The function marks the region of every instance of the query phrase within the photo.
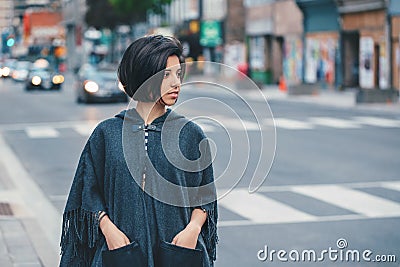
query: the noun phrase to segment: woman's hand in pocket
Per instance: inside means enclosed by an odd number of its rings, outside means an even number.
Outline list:
[[[197,243],[198,237],[199,233],[200,235],[201,227],[193,223],[189,223],[185,228],[174,237],[171,243],[175,245],[191,249],[195,249]]]
[[[127,245],[131,243],[128,237],[111,221],[107,215],[105,215],[105,217],[101,220],[100,224],[100,228],[102,232],[105,237],[107,245],[109,250],[113,250]]]

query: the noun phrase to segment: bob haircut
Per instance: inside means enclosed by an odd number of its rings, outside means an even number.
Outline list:
[[[183,49],[181,43],[175,37],[168,37],[161,35],[151,35],[142,37],[134,41],[125,51],[118,67],[118,78],[121,83],[122,84],[127,95],[137,101],[146,102],[156,102],[161,96],[161,85],[164,74],[163,70],[166,68],[168,57],[174,55],[178,57],[182,67],[181,82],[184,75],[184,68],[181,63],[184,63],[184,59],[182,55]],[[147,80],[157,73],[157,75],[148,81]]]

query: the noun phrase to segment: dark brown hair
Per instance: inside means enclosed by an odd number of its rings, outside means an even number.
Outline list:
[[[145,102],[156,102],[160,97],[161,84],[164,75],[162,71],[166,68],[168,56],[175,55],[179,58],[180,64],[184,63],[184,59],[182,55],[183,50],[180,41],[173,37],[168,37],[161,35],[152,35],[138,38],[128,47],[124,53],[118,68],[118,79],[122,84],[126,93],[135,100]],[[182,74],[181,78],[183,80],[184,68],[182,65]],[[154,75],[158,74],[149,81],[146,81]]]

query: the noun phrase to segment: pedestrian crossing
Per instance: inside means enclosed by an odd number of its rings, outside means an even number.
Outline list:
[[[234,189],[219,200],[219,205],[222,215],[218,226],[223,227],[269,224],[340,221],[377,218],[387,218],[400,217],[400,181],[388,181],[386,182],[374,182],[358,184],[340,184],[304,185],[286,186],[262,187],[255,193],[250,194],[245,188]],[[307,201],[302,204],[295,200],[283,203],[268,195],[277,192],[283,195],[294,194],[312,199],[313,203],[311,206]],[[396,201],[361,191],[364,188],[377,188],[386,189],[397,196]],[[318,212],[308,212],[322,203],[324,208],[331,207],[332,213],[327,216],[325,210],[318,215]],[[236,219],[231,219],[225,220],[223,214],[228,212],[236,215]],[[339,212],[337,208],[347,212]],[[219,193],[223,194],[219,189]]]
[[[348,118],[318,117],[309,117],[304,119],[282,118],[267,119],[261,120],[259,124],[254,121],[246,120],[223,119],[219,119],[219,125],[211,120],[209,121],[204,120],[200,121],[196,121],[205,132],[217,132],[225,129],[231,131],[254,131],[271,130],[274,126],[278,129],[287,130],[308,130],[331,129],[337,129],[341,130],[350,129],[360,129],[370,127],[393,129],[400,128],[400,120],[396,119],[391,119],[379,117],[363,116],[357,116]],[[15,130],[24,132],[28,138],[34,139],[55,138],[62,137],[62,131],[67,128],[71,129],[80,136],[87,137],[90,135],[98,122],[90,121],[86,122],[75,122],[42,123],[25,125],[7,126],[0,126],[0,131],[5,130],[13,131]]]

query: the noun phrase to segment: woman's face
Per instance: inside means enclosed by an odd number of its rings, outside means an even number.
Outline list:
[[[176,54],[168,57],[167,61],[167,65],[164,74],[163,80],[161,86],[161,98],[165,105],[170,106],[174,105],[177,101],[180,90],[181,82],[181,68],[179,60]]]

